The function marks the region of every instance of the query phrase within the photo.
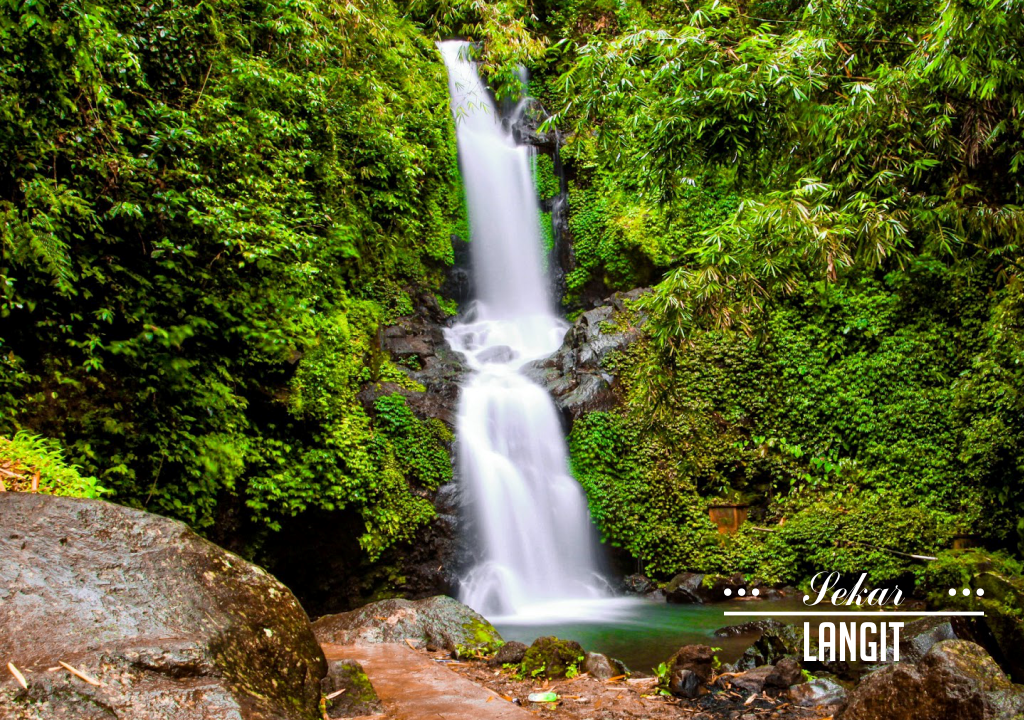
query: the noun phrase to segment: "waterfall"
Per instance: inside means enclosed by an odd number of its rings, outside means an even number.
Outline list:
[[[518,146],[501,124],[489,94],[468,55],[468,42],[450,41],[439,44],[448,70],[452,112],[456,120],[458,150],[470,223],[472,268],[478,295],[471,310],[445,334],[450,346],[464,355],[471,372],[462,389],[456,428],[458,461],[466,511],[478,539],[479,561],[462,580],[459,599],[486,616],[521,614],[525,608],[560,601],[603,597],[606,589],[597,570],[596,547],[584,493],[570,473],[565,440],[555,405],[545,391],[518,372],[526,362],[552,354],[560,345],[568,325],[554,314],[543,269],[538,206],[527,148]]]

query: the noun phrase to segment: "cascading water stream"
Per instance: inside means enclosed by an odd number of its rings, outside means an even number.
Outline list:
[[[456,432],[466,509],[480,537],[480,561],[463,579],[460,597],[465,603],[487,616],[520,615],[532,606],[606,596],[606,586],[599,575],[595,544],[583,490],[570,474],[565,442],[556,409],[548,393],[518,372],[526,362],[552,354],[559,346],[568,327],[552,310],[542,263],[538,203],[531,175],[528,149],[517,145],[501,125],[495,107],[468,54],[468,42],[450,41],[440,44],[447,70],[471,232],[471,251],[477,299],[468,316],[445,333],[450,345],[465,356],[472,373],[462,389]]]

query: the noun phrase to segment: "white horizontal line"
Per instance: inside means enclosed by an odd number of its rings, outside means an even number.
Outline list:
[[[880,615],[904,616],[985,616],[983,611],[893,611],[798,611],[754,612],[724,611],[724,616],[853,616],[876,617]]]

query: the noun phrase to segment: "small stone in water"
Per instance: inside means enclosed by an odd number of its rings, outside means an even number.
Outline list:
[[[555,692],[543,692],[541,693],[531,693],[528,697],[529,702],[541,703],[542,702],[555,702],[560,698]]]

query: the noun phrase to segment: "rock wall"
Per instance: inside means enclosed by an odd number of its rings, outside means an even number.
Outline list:
[[[605,363],[613,353],[624,351],[641,337],[642,321],[627,328],[619,328],[614,321],[617,313],[625,310],[625,302],[639,298],[646,290],[636,289],[625,293],[615,293],[605,304],[582,314],[571,327],[558,351],[548,358],[533,362],[525,371],[526,375],[549,391],[568,425],[585,413],[611,409],[622,400],[617,379]]]

